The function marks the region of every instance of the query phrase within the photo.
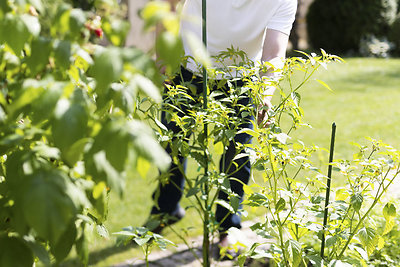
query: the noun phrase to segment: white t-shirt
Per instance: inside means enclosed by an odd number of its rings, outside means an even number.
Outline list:
[[[209,55],[214,56],[232,46],[244,51],[252,62],[257,62],[261,60],[266,28],[277,30],[289,35],[294,21],[297,7],[297,0],[207,0],[207,43]],[[202,14],[202,0],[186,0],[183,7],[181,25],[181,32],[183,39],[185,55],[194,56],[185,37],[185,33],[190,32],[194,33],[200,41],[202,38],[202,27],[200,21]],[[192,62],[188,62],[187,68],[195,72],[197,68]],[[194,21],[193,18],[199,18]]]

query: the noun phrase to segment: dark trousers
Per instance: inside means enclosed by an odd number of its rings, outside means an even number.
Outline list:
[[[173,163],[170,168],[169,184],[161,185],[153,195],[153,199],[157,195],[158,209],[154,206],[151,212],[152,214],[165,213],[172,214],[180,208],[179,203],[183,193],[184,184],[185,180],[183,175],[176,164]],[[241,133],[236,135],[229,145],[225,153],[224,161],[221,157],[220,166],[220,171],[226,173],[229,177],[233,177],[247,184],[250,177],[250,164],[248,156],[237,159],[232,163],[234,157],[240,152],[235,149],[235,142],[246,144],[251,142],[251,136],[245,133]],[[186,69],[182,68],[181,74],[174,79],[174,84],[180,84],[189,83],[195,86],[195,90],[188,90],[188,94],[192,95],[195,99],[202,94],[203,86],[202,77],[198,77]],[[222,232],[232,227],[241,228],[240,219],[240,215],[230,213],[227,209],[217,204],[216,215],[217,221],[221,223]],[[163,112],[161,120],[164,125],[176,135],[182,131],[173,121],[167,122],[165,112]],[[244,193],[242,184],[238,181],[230,180],[231,190],[240,196],[240,202]],[[253,127],[251,121],[254,118],[248,114],[244,123],[240,125],[240,129]],[[237,102],[241,105],[247,105],[251,103],[250,97],[242,98]],[[228,201],[228,197],[225,192],[219,191],[219,199]],[[179,162],[186,168],[186,159],[179,155]],[[236,86],[243,87],[243,81],[236,81]],[[240,115],[239,107],[229,107],[235,109],[236,114]],[[225,84],[221,90],[228,92],[227,84]],[[187,112],[187,108],[181,108],[182,112],[182,116]],[[171,154],[171,149],[168,145],[166,149],[167,153]],[[196,91],[197,96],[193,95],[193,91]]]

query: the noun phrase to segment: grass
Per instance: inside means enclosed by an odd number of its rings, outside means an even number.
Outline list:
[[[315,77],[327,83],[334,91],[329,91],[317,82],[311,82],[300,92],[302,96],[301,105],[305,112],[304,121],[312,125],[312,129],[305,127],[293,133],[293,138],[298,138],[308,145],[313,144],[325,148],[329,148],[331,125],[335,121],[337,128],[335,158],[351,158],[356,149],[351,144],[351,142],[367,144],[365,137],[369,136],[376,139],[381,139],[400,150],[400,110],[399,106],[400,94],[400,59],[349,58],[343,63],[329,65],[328,71],[320,71]],[[152,169],[148,178],[144,179],[133,173],[128,180],[124,198],[120,199],[111,192],[109,202],[109,216],[106,225],[111,233],[119,231],[127,225],[140,226],[145,222],[152,204],[151,195],[156,185],[153,181],[158,171]],[[119,248],[115,246],[115,237],[111,234],[109,239],[94,237],[90,247],[91,254],[90,259],[90,266],[110,266],[130,258],[137,257],[142,258],[142,254],[139,248],[129,247]],[[186,218],[176,225],[176,229],[193,227],[188,233],[192,236],[200,235],[201,231],[199,219],[193,209],[189,209]],[[168,229],[165,233],[168,239],[180,243],[179,239]],[[195,174],[197,166],[190,161],[188,169],[191,174]],[[72,259],[66,262],[65,266],[77,266],[77,262]],[[322,153],[322,158],[327,159],[327,153]],[[183,200],[183,206],[189,204],[187,200]],[[257,172],[254,176],[260,176]]]

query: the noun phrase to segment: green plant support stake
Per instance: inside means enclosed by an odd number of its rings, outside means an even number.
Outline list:
[[[325,202],[324,218],[323,225],[321,249],[320,255],[322,259],[324,258],[325,240],[325,231],[327,226],[328,220],[328,209],[330,194],[331,186],[332,166],[334,152],[335,138],[336,129],[336,125],[334,122],[332,125],[331,141],[330,148],[329,164],[328,169],[327,184]]]
[[[202,253],[203,257],[203,266],[208,267],[210,266],[210,251],[209,228],[209,212],[211,208],[209,206],[208,193],[209,189],[208,180],[206,179],[204,186],[204,192],[206,193],[206,197],[204,201],[205,206],[205,210],[203,226],[203,249]],[[206,0],[202,0],[202,40],[205,47],[207,48],[207,25]],[[208,82],[208,77],[206,67],[203,66],[203,108],[206,109],[208,105],[207,100],[208,96],[207,92]],[[204,130],[205,144],[208,144],[208,126],[205,122],[204,126]],[[207,177],[208,173],[208,162],[207,151],[204,151],[204,156],[206,160],[206,164],[204,172]]]

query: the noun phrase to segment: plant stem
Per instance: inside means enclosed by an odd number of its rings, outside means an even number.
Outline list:
[[[283,258],[284,261],[286,266],[290,266],[287,258],[286,251],[283,238],[283,230],[282,232],[283,224],[282,224],[279,216],[279,212],[277,215],[278,229],[279,233],[280,245],[282,250]]]

